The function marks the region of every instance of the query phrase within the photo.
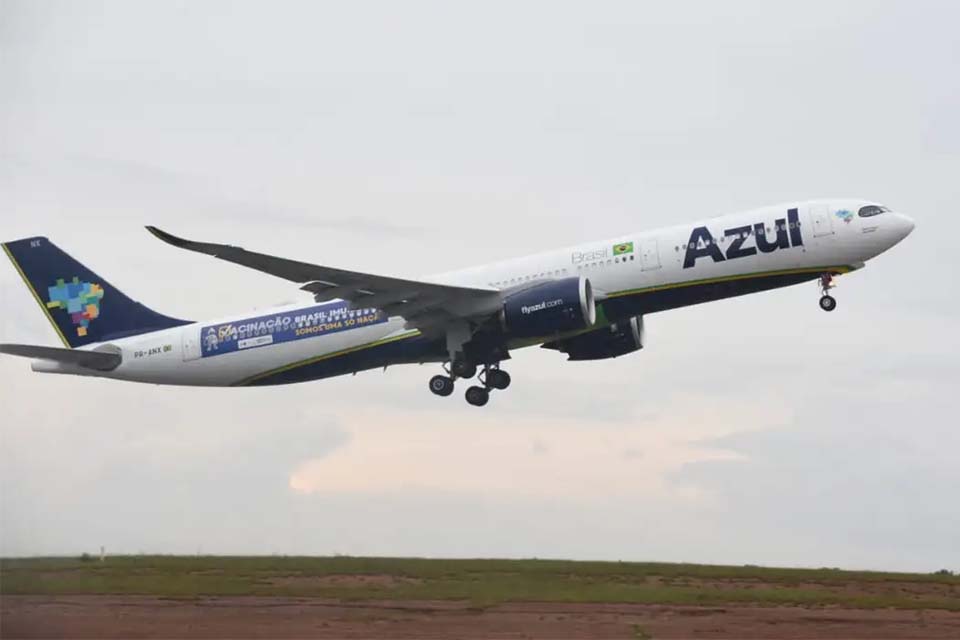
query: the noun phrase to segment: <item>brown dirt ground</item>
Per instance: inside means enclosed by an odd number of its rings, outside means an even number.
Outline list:
[[[375,587],[388,588],[395,587],[405,584],[419,584],[423,582],[421,579],[387,574],[330,574],[319,576],[285,576],[268,578],[263,581],[273,586],[309,588],[310,587]]]
[[[778,589],[782,588],[805,589],[855,596],[888,596],[895,595],[914,599],[929,598],[960,599],[960,585],[934,582],[917,582],[886,580],[879,581],[821,582],[771,582],[758,579],[743,579],[733,578],[711,579],[692,577],[665,578],[660,576],[648,576],[642,582],[654,586],[683,586],[724,591],[729,590],[754,589]]]
[[[960,612],[933,610],[871,610],[824,608],[733,606],[713,607],[615,604],[512,603],[477,610],[462,602],[432,601],[410,602],[406,601],[346,602],[311,598],[255,597],[214,597],[191,600],[178,600],[146,596],[4,596],[0,602],[0,635],[4,638],[325,638],[666,638],[840,638],[859,639],[914,638],[923,639],[960,638]]]

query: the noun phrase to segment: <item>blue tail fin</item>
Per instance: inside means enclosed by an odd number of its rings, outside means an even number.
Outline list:
[[[44,237],[35,237],[1,244],[4,250],[53,325],[65,345],[74,348],[85,345],[187,324],[188,322],[160,314],[129,298],[105,280],[70,256]]]

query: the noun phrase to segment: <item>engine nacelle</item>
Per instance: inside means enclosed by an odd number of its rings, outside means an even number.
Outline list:
[[[554,349],[567,354],[569,360],[595,360],[613,358],[643,349],[644,335],[643,320],[641,316],[635,316],[626,321],[620,322],[563,340],[544,344],[543,348]]]
[[[540,284],[513,294],[506,298],[501,313],[501,322],[504,329],[513,337],[536,337],[547,336],[557,333],[588,328],[594,324],[596,319],[596,309],[593,291],[589,280],[583,277],[573,277]]]

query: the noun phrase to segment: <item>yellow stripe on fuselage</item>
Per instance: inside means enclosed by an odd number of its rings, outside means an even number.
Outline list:
[[[419,330],[415,330],[410,332],[396,336],[381,339],[376,341],[337,351],[296,362],[263,372],[234,383],[234,386],[243,386],[264,378],[294,369],[330,359],[346,355],[366,349],[421,335]]]
[[[846,273],[854,270],[854,267],[847,265],[842,266],[820,267],[781,270],[743,274],[671,283],[643,288],[625,290],[607,294],[608,298],[647,293],[693,286],[759,278],[786,275],[830,273]]]
[[[52,316],[46,304],[45,305],[6,244],[2,244],[4,251],[11,261],[20,276],[29,290],[60,338],[65,347],[72,348],[63,334],[60,328]]]

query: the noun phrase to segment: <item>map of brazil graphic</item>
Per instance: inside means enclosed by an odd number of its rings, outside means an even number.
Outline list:
[[[46,306],[51,309],[63,309],[69,314],[72,324],[76,326],[77,335],[81,337],[86,336],[91,321],[97,318],[100,312],[100,305],[104,292],[100,285],[88,282],[81,282],[78,277],[74,277],[69,283],[62,279],[58,279],[54,285],[48,287],[48,293],[49,301]]]

